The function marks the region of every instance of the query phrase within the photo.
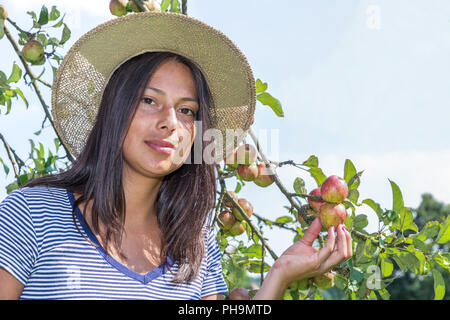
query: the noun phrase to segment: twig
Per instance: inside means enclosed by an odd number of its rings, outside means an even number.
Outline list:
[[[225,191],[225,196],[230,200],[234,207],[236,207],[239,211],[252,230],[258,237],[269,252],[274,260],[278,260],[278,256],[275,253],[267,243],[263,236],[258,229],[253,224],[250,220],[247,215],[238,203],[226,192]],[[221,173],[223,171],[217,163],[216,166],[219,176],[219,181],[222,189],[227,190],[224,179],[222,178]]]
[[[20,171],[21,167],[25,165],[23,161],[18,157],[16,153],[10,146],[7,142],[3,135],[0,132],[0,138],[2,141],[7,152],[8,156],[9,159],[13,167],[13,170],[19,186],[21,185],[20,178]]]
[[[270,220],[261,216],[260,216],[254,212],[253,211],[253,216],[257,218],[260,222],[261,221],[265,223],[269,223],[281,228],[291,231],[297,234],[298,233],[295,229],[285,226],[285,223],[280,223],[273,221]]]

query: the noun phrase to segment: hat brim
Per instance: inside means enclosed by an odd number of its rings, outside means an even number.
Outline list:
[[[79,156],[92,129],[104,90],[111,76],[118,67],[128,60],[142,53],[153,51],[167,51],[177,53],[190,59],[197,64],[205,76],[212,94],[211,111],[211,122],[213,127],[221,131],[223,140],[215,142],[222,145],[222,159],[234,147],[235,139],[227,139],[227,129],[231,129],[238,144],[243,141],[252,122],[256,101],[255,81],[249,64],[246,58],[237,46],[221,32],[196,19],[179,14],[164,12],[141,12],[115,18],[99,25],[82,36],[69,50],[55,74],[52,90],[52,113],[57,131],[66,146],[75,157]]]

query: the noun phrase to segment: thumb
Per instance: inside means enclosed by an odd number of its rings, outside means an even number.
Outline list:
[[[319,234],[322,228],[319,218],[316,218],[311,224],[301,239],[301,241],[305,244],[311,247],[313,243]]]

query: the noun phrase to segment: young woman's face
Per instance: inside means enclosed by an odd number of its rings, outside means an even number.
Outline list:
[[[123,145],[124,167],[149,177],[162,177],[174,171],[180,167],[188,156],[196,134],[195,121],[199,108],[195,83],[190,69],[185,65],[175,61],[169,60],[162,63],[154,73],[147,85],[140,101]],[[175,148],[159,148],[157,140],[164,140],[173,144]]]

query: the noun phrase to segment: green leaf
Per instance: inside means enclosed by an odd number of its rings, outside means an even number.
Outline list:
[[[444,244],[450,241],[450,222],[449,217],[448,215],[445,221],[445,222],[440,225],[440,229],[439,234],[436,240],[438,244]]]
[[[262,246],[259,244],[252,244],[251,246],[240,251],[244,254],[244,255],[250,258],[254,258],[261,259],[262,257]]]
[[[393,210],[397,212],[400,212],[400,209],[404,207],[404,204],[402,194],[399,187],[398,187],[396,183],[388,179],[391,185],[393,196]]]
[[[347,159],[345,160],[344,171],[344,180],[348,183],[350,180],[357,172],[355,167],[351,160]]]
[[[278,117],[284,117],[284,115],[281,104],[279,100],[275,98],[267,92],[264,92],[257,95],[257,100],[261,102],[264,105],[266,105],[272,108],[272,109]]]
[[[359,230],[361,230],[365,228],[368,224],[368,219],[366,215],[364,214],[358,214],[354,219],[353,224],[353,228]]]
[[[280,216],[282,217],[278,217],[275,221],[277,223],[279,223],[283,224],[293,222],[293,220],[291,216]]]
[[[390,299],[390,295],[388,291],[384,288],[385,289],[377,290],[377,291],[382,299],[383,300],[388,300]]]
[[[268,86],[268,84],[267,83],[263,83],[260,79],[257,79],[256,82],[256,93],[259,94],[257,93],[262,93],[266,91]]]
[[[240,182],[237,182],[236,188],[235,188],[234,192],[237,193],[240,191],[241,187],[242,186]]]
[[[40,26],[44,25],[48,23],[48,10],[44,4],[41,9],[39,18],[38,23]]]
[[[433,255],[433,260],[439,264],[443,269],[448,270],[450,269],[450,263],[447,257],[441,254],[443,253],[439,252],[438,252]]]
[[[171,0],[172,6],[171,4],[170,12],[173,12],[180,13],[180,4],[178,0]]]
[[[260,260],[251,260],[249,261],[248,262],[248,271],[252,273],[260,273],[261,271],[261,266],[262,264]],[[264,263],[264,267],[263,272],[269,271],[270,267],[267,263]]]
[[[312,167],[307,171],[311,173],[310,174],[315,180],[319,188],[321,185],[326,179],[327,178],[320,168],[316,167]]]
[[[359,196],[359,191],[356,189],[351,189],[353,190],[349,190],[349,192],[347,198],[354,203],[357,204]]]
[[[7,80],[6,82],[9,83],[13,82],[15,83],[19,81],[21,77],[22,73],[22,71],[20,67],[14,62],[12,72],[10,76]]]
[[[311,155],[308,159],[303,162],[302,164],[311,168],[312,167],[318,167],[319,162],[318,158],[314,155]]]
[[[382,219],[383,210],[381,209],[380,205],[373,200],[371,199],[364,199],[362,202],[370,207],[375,211],[377,215],[380,220]]]
[[[60,45],[63,45],[68,39],[69,41],[70,35],[71,37],[71,32],[67,25],[64,22],[64,28],[62,33],[61,42],[60,40]]]
[[[305,187],[305,183],[303,179],[299,177],[296,177],[293,184],[294,191],[298,194],[306,194],[307,192],[306,188]]]
[[[7,167],[3,160],[4,159],[0,158],[0,162],[2,163],[6,176],[8,175],[10,170],[8,166]]]
[[[16,88],[15,91],[22,99],[23,100],[25,104],[27,109],[28,109],[29,105],[29,104],[20,88]]]
[[[344,290],[347,288],[348,282],[348,278],[347,278],[341,274],[336,274],[334,278],[335,286],[339,289]]]
[[[445,294],[445,283],[441,273],[436,269],[433,269],[432,272],[434,280],[434,289],[435,295],[434,300],[441,300],[444,298]]]
[[[37,22],[37,16],[35,12],[33,11],[27,11],[27,15],[28,14],[32,17],[34,22]]]
[[[383,256],[381,259],[381,270],[383,277],[388,277],[392,274],[393,270],[393,264],[389,258]]]
[[[161,11],[164,12],[167,10],[170,4],[170,0],[163,0],[161,3],[160,8],[161,6]]]
[[[51,27],[55,28],[59,28],[63,23],[63,19],[64,21],[65,13],[62,18],[54,25]]]
[[[413,236],[416,236],[420,241],[424,241],[427,239],[431,239],[435,237],[438,233],[440,229],[440,225],[439,222],[435,221],[428,221],[422,229],[420,233],[416,235]]]
[[[60,13],[56,8],[56,6],[52,6],[50,14],[48,18],[51,21],[53,21],[60,17]]]
[[[413,216],[412,212],[409,208],[403,207],[399,210],[399,215],[400,215],[399,219],[394,222],[393,227],[398,230],[402,232],[409,229],[417,232],[419,230],[413,221]]]

